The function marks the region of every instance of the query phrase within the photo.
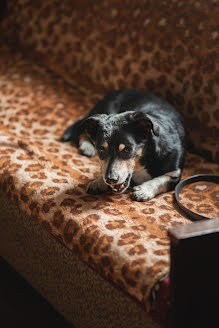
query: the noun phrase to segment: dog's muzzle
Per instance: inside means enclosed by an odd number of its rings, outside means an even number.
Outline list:
[[[111,180],[113,179],[106,179],[106,183],[107,183],[114,193],[123,193],[129,186],[131,178],[131,174],[130,173],[124,182],[119,184],[117,183],[116,183],[115,179]]]

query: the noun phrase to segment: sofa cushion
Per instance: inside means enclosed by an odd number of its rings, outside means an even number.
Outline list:
[[[166,231],[172,226],[183,224],[191,222],[178,209],[174,201],[173,192],[166,193],[155,198],[148,202],[140,203],[132,201],[130,197],[130,191],[121,195],[115,195],[111,194],[96,196],[86,194],[86,187],[88,182],[98,175],[100,171],[97,158],[90,159],[79,155],[78,150],[70,144],[60,142],[60,136],[68,124],[84,115],[102,94],[92,90],[92,84],[88,90],[74,81],[70,87],[58,76],[35,64],[19,53],[12,51],[6,47],[2,47],[0,53],[0,65],[1,69],[0,84],[0,182],[1,190],[26,213],[34,218],[60,242],[77,255],[96,271],[134,297],[149,310],[149,296],[152,286],[169,271],[169,242]],[[218,166],[192,154],[188,154],[183,177],[197,173],[218,173]]]
[[[216,140],[219,136],[219,122],[218,99],[219,90],[218,49],[218,25],[219,5],[215,0],[194,2],[160,1],[127,0],[124,4],[117,1],[83,1],[56,1],[52,0],[38,1],[19,0],[15,2],[9,0],[9,17],[7,27],[15,38],[14,42],[19,44],[22,50],[50,68],[59,73],[68,81],[73,84],[75,79],[88,87],[90,83],[98,85],[107,90],[129,87],[143,88],[160,94],[183,112],[195,150],[203,154],[212,160],[219,161],[219,154]]]
[[[113,327],[126,328],[140,327],[149,328],[158,328],[160,327],[150,320],[149,316],[142,307],[130,297],[117,288],[90,268],[75,255],[65,247],[59,243],[40,225],[31,217],[19,209],[0,191],[0,206],[1,210],[0,221],[0,254],[19,274],[23,276],[28,283],[33,287],[60,313],[77,328],[115,328]],[[58,320],[55,325],[44,325],[44,327],[60,327],[67,328],[66,325],[62,325]],[[31,327],[39,327],[35,320]],[[19,320],[15,327],[22,327]],[[8,319],[7,325],[2,325],[7,327],[11,326]],[[23,299],[23,295],[19,294],[16,296]],[[1,306],[1,314],[4,313]],[[3,291],[1,286],[1,296]]]

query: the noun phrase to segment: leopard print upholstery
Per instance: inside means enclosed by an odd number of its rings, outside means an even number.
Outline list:
[[[154,319],[153,322],[141,306],[126,294],[121,292],[121,289],[116,288],[108,281],[99,275],[65,247],[61,245],[36,221],[18,208],[7,196],[0,192],[0,205],[1,209],[0,232],[0,255],[20,273],[25,279],[32,286],[60,313],[77,328],[113,328],[117,327],[122,328],[135,328],[139,327],[150,328],[159,328]],[[56,328],[60,326],[57,321]],[[4,324],[6,328],[10,324]],[[20,328],[19,322],[16,326]]]
[[[206,217],[213,218],[219,218],[219,187],[217,183],[211,182],[207,182],[201,181],[203,182],[198,182],[185,186],[180,194],[180,200],[183,205],[191,210],[196,213],[202,215],[203,212]]]
[[[97,100],[103,96],[103,92],[85,86],[73,80],[71,86],[63,80],[61,76],[37,64],[20,52],[2,45],[0,59],[1,74],[0,81],[0,144],[1,148],[0,163],[0,188],[17,206],[39,223],[62,244],[75,254],[102,276],[132,296],[148,310],[150,309],[149,295],[154,284],[169,271],[169,241],[167,235],[168,228],[191,222],[177,209],[172,192],[165,193],[146,203],[133,202],[130,197],[130,190],[121,195],[113,195],[109,194],[97,196],[85,194],[88,182],[99,175],[100,170],[97,158],[91,159],[79,155],[78,150],[70,144],[60,142],[60,137],[65,129],[66,125],[83,116]],[[217,164],[208,162],[204,158],[188,153],[183,177],[198,173],[219,173]]]
[[[219,161],[219,154],[217,143],[219,136],[219,112],[218,105],[219,83],[218,55],[219,35],[218,24],[219,6],[217,0],[182,0],[178,1],[174,0],[165,1],[155,0],[126,0],[121,2],[114,0],[94,1],[84,0],[82,6],[81,1],[56,1],[52,0],[40,1],[21,0],[15,1],[9,0],[9,7],[11,14],[7,24],[22,51],[26,54],[60,74],[73,85],[75,80],[88,88],[96,86],[97,89],[106,91],[126,87],[143,88],[162,95],[183,112],[190,134],[190,138],[194,149],[210,160]]]

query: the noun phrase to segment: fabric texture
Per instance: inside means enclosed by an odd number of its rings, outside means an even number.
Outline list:
[[[201,173],[219,174],[218,164],[209,161],[219,161],[218,143],[219,129],[218,102],[219,86],[218,55],[218,24],[217,15],[219,7],[216,1],[160,1],[140,0],[120,2],[116,1],[53,1],[8,0],[8,15],[1,24],[0,59],[0,190],[36,223],[45,228],[56,240],[57,246],[64,247],[77,256],[107,280],[134,298],[145,310],[150,311],[152,289],[169,271],[169,240],[166,233],[170,227],[190,223],[187,217],[178,209],[172,192],[160,195],[148,202],[140,203],[132,201],[130,190],[121,195],[110,194],[95,196],[86,194],[87,184],[101,173],[97,157],[91,159],[81,156],[72,144],[60,142],[60,138],[66,127],[86,114],[91,108],[107,91],[125,87],[142,88],[162,95],[180,110],[185,118],[191,142],[197,153],[204,154],[205,158],[188,152],[182,178]],[[208,188],[202,187],[202,194],[205,203],[212,195]],[[183,196],[190,205],[194,197],[189,190]],[[201,210],[209,214],[209,207],[200,205]],[[218,205],[217,200],[211,206]]]
[[[143,88],[159,94],[166,98],[182,112],[185,118],[193,145],[198,152],[211,160],[219,161],[219,153],[217,145],[219,138],[219,119],[218,98],[219,90],[218,47],[219,43],[218,26],[219,4],[214,0],[189,1],[131,0],[121,1],[82,1],[56,1],[52,0],[40,1],[21,0],[15,1],[9,0],[9,9],[10,15],[4,28],[11,43],[16,42],[26,54],[63,76],[65,80],[71,83],[75,81],[89,88],[94,86],[105,91],[127,87]]]
[[[188,185],[183,188],[180,194],[180,200],[183,205],[194,212],[198,214],[203,215],[209,218],[219,218],[219,186],[217,183],[204,181],[193,183]]]
[[[151,289],[158,280],[169,271],[169,241],[167,235],[168,227],[190,223],[179,211],[175,204],[172,192],[163,194],[148,202],[143,203],[133,202],[130,197],[130,192],[120,195],[107,195],[93,196],[86,194],[86,187],[88,182],[100,174],[100,170],[97,158],[91,159],[79,155],[78,150],[69,143],[60,143],[59,139],[66,126],[66,122],[70,123],[85,114],[102,94],[98,94],[75,83],[75,87],[70,86],[63,82],[62,78],[34,64],[19,53],[12,52],[5,47],[1,52],[0,61],[2,69],[0,84],[1,95],[0,102],[0,137],[1,147],[0,168],[1,190],[24,211],[40,223],[59,241],[76,254],[104,277],[118,286],[137,299],[149,311],[149,297]],[[198,173],[218,173],[218,165],[211,163],[196,155],[188,154],[185,169],[183,173],[184,177]]]
[[[0,205],[1,209],[0,232],[0,254],[9,263],[63,315],[68,321],[72,323],[78,328],[113,328],[117,327],[124,328],[158,328],[158,325],[151,320],[142,307],[127,295],[102,278],[97,274],[70,251],[59,243],[41,226],[31,217],[18,209],[4,194],[0,192]]]

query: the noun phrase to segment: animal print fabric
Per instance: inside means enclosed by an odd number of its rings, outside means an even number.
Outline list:
[[[114,89],[128,87],[141,88],[160,94],[178,108],[184,115],[192,143],[195,150],[209,159],[219,162],[219,153],[217,144],[219,139],[219,111],[218,106],[219,98],[219,68],[218,64],[219,30],[218,24],[219,4],[217,0],[171,0],[167,1],[155,0],[128,0],[120,1],[114,0],[94,1],[59,1],[49,0],[41,1],[19,0],[15,1],[9,0],[9,10],[11,14],[5,27],[9,29],[23,52],[61,75],[74,86],[74,80],[87,87],[103,89],[105,93]],[[12,38],[7,35],[13,44]]]
[[[183,205],[198,214],[206,216],[210,218],[219,218],[219,185],[213,182],[208,182],[205,181],[193,183],[184,187],[180,194],[180,200]]]
[[[149,316],[140,305],[127,295],[97,274],[75,255],[65,247],[61,245],[41,226],[31,217],[21,211],[0,191],[0,206],[1,210],[0,231],[0,255],[9,263],[37,290],[71,323],[78,328],[137,328],[141,327],[148,328],[160,328],[157,324],[149,318]]]
[[[69,143],[61,143],[60,138],[66,126],[87,113],[92,105],[104,95],[100,92],[81,86],[75,81],[71,86],[64,82],[61,77],[39,66],[19,53],[2,46],[0,54],[0,65],[1,69],[0,84],[0,186],[2,191],[22,210],[38,222],[62,244],[84,261],[97,272],[136,299],[148,310],[150,309],[149,298],[150,292],[155,283],[169,271],[169,240],[167,236],[167,228],[191,222],[177,209],[172,192],[163,194],[148,202],[140,203],[132,201],[130,191],[120,195],[111,194],[96,196],[86,194],[86,185],[100,173],[99,163],[96,157],[91,159],[79,155],[78,150]],[[208,162],[203,158],[193,154],[188,154],[183,177],[199,173],[218,173],[218,165]]]

